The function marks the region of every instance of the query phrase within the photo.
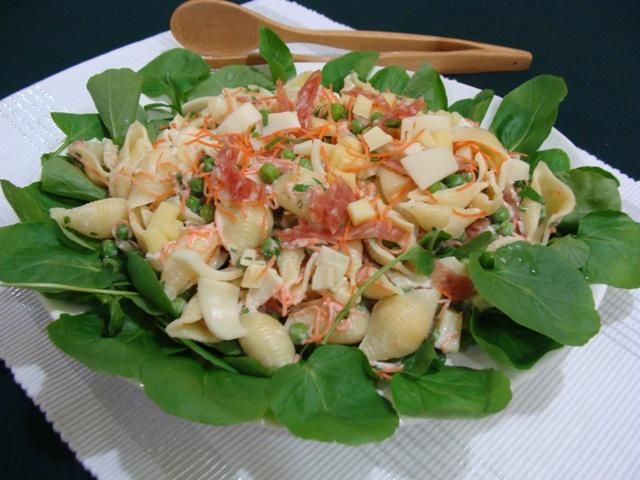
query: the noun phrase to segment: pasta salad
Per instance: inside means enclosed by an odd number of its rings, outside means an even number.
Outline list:
[[[22,223],[1,228],[0,279],[4,285],[35,289],[48,296],[85,304],[86,314],[63,315],[48,326],[51,341],[68,354],[99,372],[139,379],[149,397],[169,413],[202,422],[222,425],[267,418],[303,438],[354,444],[383,440],[397,429],[399,416],[450,417],[487,415],[506,408],[512,396],[504,369],[528,369],[547,353],[565,345],[584,345],[601,326],[589,285],[597,282],[628,289],[640,287],[640,275],[626,259],[639,257],[640,225],[621,212],[617,178],[597,167],[571,168],[568,155],[560,149],[539,150],[553,125],[567,88],[559,77],[537,76],[505,96],[490,123],[484,118],[495,95],[489,89],[449,105],[441,77],[427,64],[411,75],[398,67],[386,67],[370,75],[378,55],[373,52],[351,52],[328,63],[320,70],[297,73],[287,46],[266,27],[260,32],[261,52],[270,70],[235,65],[212,72],[200,57],[180,48],[163,53],[140,70],[114,69],[92,76],[87,85],[98,114],[52,113],[52,118],[67,137],[57,151],[43,155],[41,181],[21,188],[2,180],[3,191]],[[446,356],[467,349],[481,350],[495,367],[476,370],[454,365]]]

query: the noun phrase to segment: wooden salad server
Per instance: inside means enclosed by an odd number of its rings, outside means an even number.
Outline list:
[[[373,50],[381,53],[378,65],[396,65],[415,70],[422,64],[428,62],[441,73],[468,73],[525,70],[530,66],[532,55],[527,51],[461,39],[404,33],[343,30],[319,30],[296,28],[281,24],[241,6],[221,0],[193,0],[180,5],[173,13],[170,23],[172,34],[183,46],[202,55],[213,68],[233,64],[263,64],[264,60],[256,51],[259,39],[258,28],[265,25],[276,33],[287,43],[307,43],[318,44],[350,50]],[[334,58],[329,56],[300,55],[294,54],[294,61],[326,62]]]

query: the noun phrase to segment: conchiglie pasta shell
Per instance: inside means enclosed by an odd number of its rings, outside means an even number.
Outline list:
[[[365,308],[354,308],[351,312],[348,318],[343,320],[330,337],[327,343],[334,344],[355,344],[359,342],[363,339],[367,329],[370,317],[370,313]],[[309,306],[298,310],[289,315],[284,326],[288,331],[294,323],[301,323],[307,326],[310,330],[317,314],[317,307]]]
[[[240,320],[247,333],[239,339],[240,346],[248,356],[255,359],[267,368],[278,368],[288,364],[294,363],[295,353],[295,347],[285,327],[277,320],[271,316],[263,313],[256,312],[241,315]]]
[[[222,341],[210,332],[203,320],[202,311],[201,313],[196,293],[189,301],[184,309],[181,316],[170,323],[166,326],[165,331],[171,338],[180,338],[189,339],[205,343],[216,343]]]
[[[302,263],[305,257],[304,248],[295,248],[293,249],[283,249],[277,259],[278,270],[284,284],[289,287],[299,280]]]
[[[311,170],[304,168],[300,168],[299,170],[287,173],[279,177],[273,184],[273,193],[279,205],[285,209],[308,221],[310,220],[311,188],[305,192],[297,192],[293,191],[293,187],[298,184],[308,185],[312,187],[317,185],[316,180],[320,182],[320,177]]]
[[[108,186],[109,173],[103,168],[102,159],[104,147],[102,141],[92,140],[89,141],[82,141],[74,142],[68,149],[68,154],[81,163],[88,178],[95,184],[103,186]]]
[[[70,228],[84,235],[98,239],[105,239],[113,237],[112,230],[118,223],[125,222],[128,217],[127,205],[125,200],[117,198],[108,198],[91,202],[71,209],[57,208],[50,209],[50,216],[61,225],[65,227]]]
[[[270,209],[263,206],[255,207],[225,207],[223,213],[220,208],[216,210],[215,219],[215,223],[223,246],[230,253],[232,263],[235,265],[245,249],[258,247],[270,234],[273,224],[273,217]]]
[[[109,187],[110,197],[127,198],[130,192],[132,184],[130,175],[137,167],[146,153],[152,150],[152,145],[149,139],[146,129],[141,123],[136,121],[129,128],[122,148],[119,153],[118,163],[110,175],[109,182]]]
[[[470,204],[471,207],[480,209],[488,215],[491,215],[503,205],[503,194],[497,183],[493,170],[486,173],[486,177],[488,184],[488,188],[483,192],[478,193],[473,199]]]
[[[436,290],[419,289],[403,295],[398,295],[381,300],[374,306],[368,328],[365,336],[359,347],[365,354],[369,360],[385,360],[402,357],[416,351],[430,333],[434,316],[440,296]]]

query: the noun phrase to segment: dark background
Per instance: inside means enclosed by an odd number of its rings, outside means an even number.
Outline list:
[[[633,1],[586,2],[582,1],[553,1],[405,0],[381,1],[297,0],[302,4],[357,29],[402,31],[464,38],[522,48],[532,52],[535,59],[529,72],[456,76],[460,80],[480,88],[493,88],[500,96],[537,73],[551,73],[565,77],[570,94],[562,105],[556,126],[579,146],[633,177],[640,178],[639,137],[635,126],[639,113],[638,81],[640,77],[640,7]],[[180,0],[110,0],[106,2],[75,0],[0,0],[0,98],[68,67],[116,48],[168,29],[168,18]],[[13,381],[9,371],[2,366],[0,377],[0,470],[3,478],[37,478],[52,477],[69,479],[90,478],[31,401]]]

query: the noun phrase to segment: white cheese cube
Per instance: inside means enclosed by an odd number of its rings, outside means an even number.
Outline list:
[[[316,263],[316,269],[312,281],[312,289],[317,291],[319,290],[330,289],[338,285],[347,271],[350,261],[349,257],[328,247],[323,246],[318,255]]]
[[[371,151],[375,150],[392,142],[393,138],[385,132],[379,127],[375,126],[363,134],[363,138],[366,143]]]
[[[458,170],[458,164],[450,148],[443,147],[437,147],[424,150],[404,157],[401,162],[408,174],[420,189],[423,190]]]
[[[422,130],[430,132],[438,130],[450,130],[450,119],[446,116],[431,114],[427,114],[425,115],[420,115],[404,118],[401,123],[401,140],[405,140],[409,136],[418,134]]]
[[[362,224],[366,222],[374,219],[376,215],[374,208],[368,200],[363,198],[359,200],[349,203],[347,207],[347,211],[352,222],[356,226]]]
[[[296,128],[301,128],[298,117],[297,112],[292,112],[289,111],[285,112],[268,114],[268,119],[267,123],[263,128],[262,135],[264,136],[272,134],[278,131]]]
[[[372,100],[362,95],[358,95],[353,105],[352,110],[353,114],[368,119],[370,117],[373,104]]]
[[[308,156],[311,154],[312,140],[307,140],[307,141],[297,144],[293,147],[293,150],[297,155],[301,155]]]
[[[245,103],[240,107],[226,117],[224,121],[219,125],[215,132],[217,134],[240,133],[244,133],[254,125],[263,119],[259,111],[250,103]]]

